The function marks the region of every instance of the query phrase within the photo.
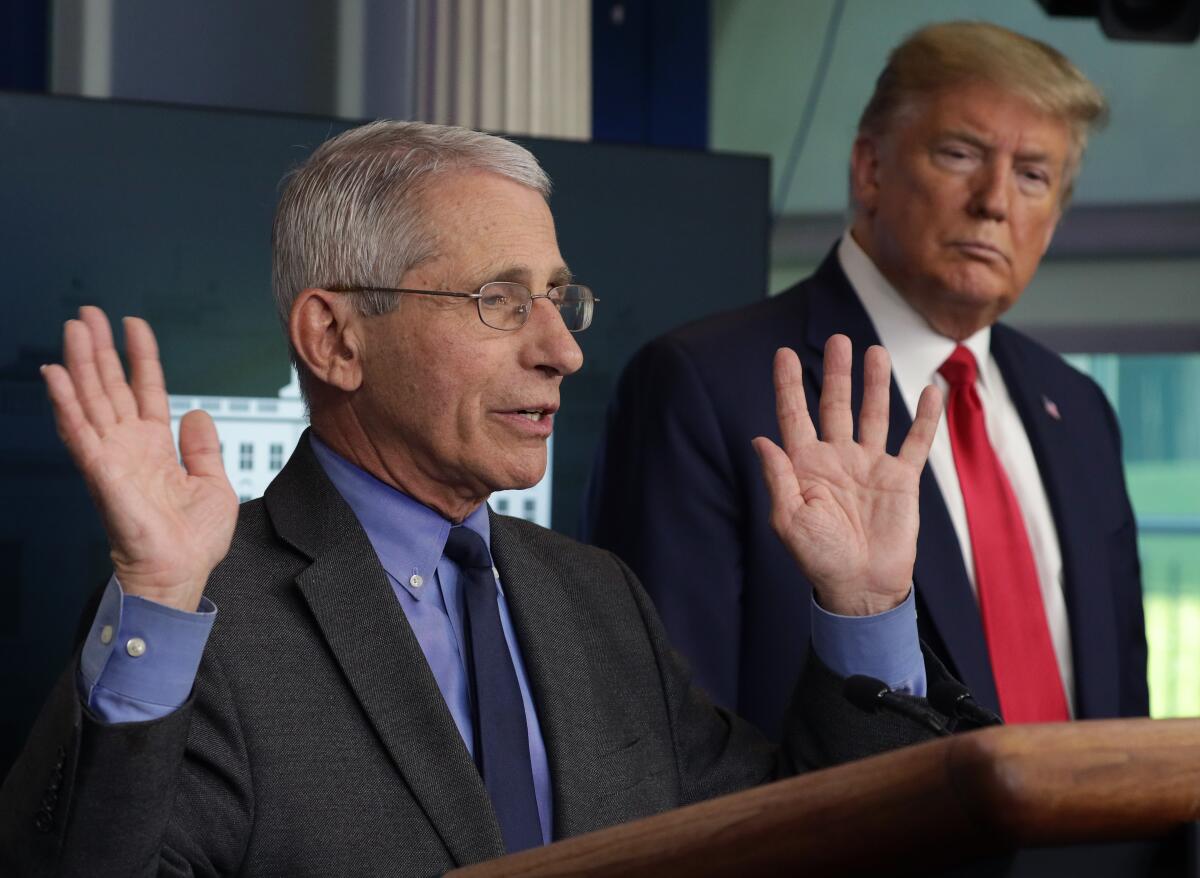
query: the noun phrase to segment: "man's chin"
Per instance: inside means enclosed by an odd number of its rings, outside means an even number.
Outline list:
[[[491,482],[490,487],[493,493],[510,490],[521,490],[532,488],[542,480],[546,473],[546,463],[544,457],[540,464],[511,470],[496,476]]]
[[[1010,278],[991,266],[973,265],[948,274],[940,281],[941,292],[934,295],[959,308],[993,312],[998,309],[1005,310],[1015,301]]]

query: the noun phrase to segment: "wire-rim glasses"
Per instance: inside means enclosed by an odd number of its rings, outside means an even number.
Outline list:
[[[598,300],[589,287],[578,284],[559,285],[544,293],[534,294],[523,285],[511,282],[497,281],[484,284],[476,293],[405,288],[335,286],[326,288],[329,292],[344,293],[381,293],[412,294],[475,299],[480,320],[487,326],[502,331],[513,331],[521,328],[528,321],[535,299],[544,298],[556,307],[567,329],[572,332],[581,332],[591,325],[595,304]]]

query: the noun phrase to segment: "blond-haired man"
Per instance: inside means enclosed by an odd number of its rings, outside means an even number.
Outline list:
[[[916,588],[921,634],[981,700],[1013,722],[1142,714],[1148,711],[1145,638],[1134,521],[1124,484],[1116,419],[1097,386],[1031,340],[996,321],[1016,302],[1034,275],[1070,197],[1090,129],[1104,119],[1107,105],[1096,87],[1060,52],[991,23],[963,22],[929,25],[895,48],[862,115],[850,162],[853,221],[813,276],[771,300],[672,332],[639,352],[621,382],[590,496],[590,538],[622,556],[648,584],[670,634],[715,698],[778,736],[793,676],[807,649],[791,633],[818,609],[796,588],[786,554],[761,514],[765,485],[755,468],[749,438],[771,428],[771,400],[758,389],[775,347],[796,346],[810,382],[820,380],[820,349],[831,333],[847,333],[858,348],[882,342],[893,361],[892,432],[902,431],[925,383],[938,383],[950,396],[922,483]]]

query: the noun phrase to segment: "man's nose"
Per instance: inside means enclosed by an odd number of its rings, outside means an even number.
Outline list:
[[[528,321],[520,331],[527,335],[528,343],[525,347],[525,353],[530,367],[543,369],[564,376],[575,372],[582,366],[583,354],[573,334],[567,328],[557,306],[549,298],[539,297],[533,300]]]
[[[1010,188],[1012,183],[1010,170],[1005,167],[1003,162],[995,161],[983,165],[973,179],[970,208],[974,215],[984,218],[1000,221],[1005,219],[1009,211]]]

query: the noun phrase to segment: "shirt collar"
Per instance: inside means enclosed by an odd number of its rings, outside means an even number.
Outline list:
[[[922,389],[934,380],[938,369],[951,354],[959,343],[936,332],[903,298],[883,275],[847,229],[841,238],[837,255],[842,268],[858,296],[882,343],[891,357],[893,372],[910,411],[915,411],[916,401]],[[990,370],[990,326],[980,329],[961,343],[973,353],[979,368],[979,379],[986,387]]]
[[[315,455],[334,486],[349,505],[363,527],[384,569],[403,585],[415,575],[431,581],[443,553],[451,522],[434,510],[386,484],[343,458],[310,433],[311,442]],[[480,535],[490,551],[490,525],[486,504],[481,504],[462,523]]]

